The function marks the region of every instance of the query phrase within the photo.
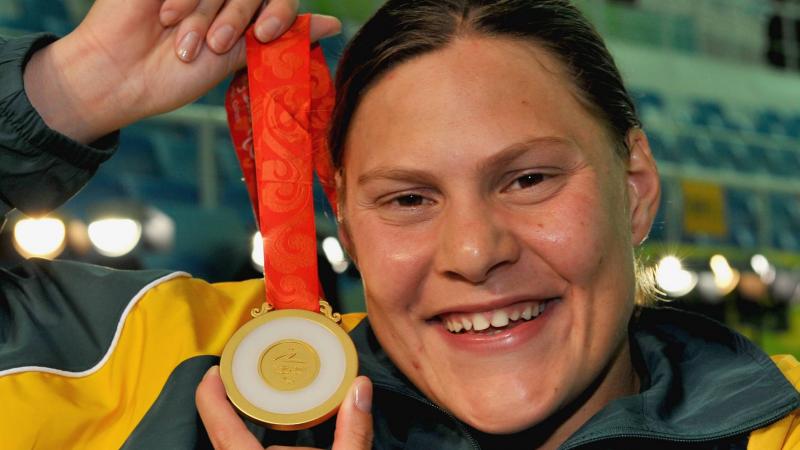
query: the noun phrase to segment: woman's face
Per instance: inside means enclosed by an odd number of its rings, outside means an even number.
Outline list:
[[[344,159],[343,237],[363,276],[369,316],[378,339],[393,361],[426,396],[468,423],[486,432],[507,433],[528,428],[566,407],[582,393],[595,407],[630,390],[632,378],[625,328],[633,309],[634,281],[632,243],[644,240],[654,213],[650,191],[658,191],[657,178],[643,135],[636,139],[633,162],[653,168],[643,175],[616,156],[607,131],[578,99],[563,66],[547,52],[527,44],[488,38],[462,38],[445,48],[404,63],[379,80],[363,98],[349,130]]]

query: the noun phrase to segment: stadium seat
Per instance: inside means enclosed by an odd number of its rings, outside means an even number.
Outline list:
[[[645,126],[658,126],[664,123],[667,119],[667,112],[663,97],[657,92],[641,90],[632,90],[632,95],[640,118]]]
[[[754,120],[754,129],[757,133],[768,136],[775,135],[782,135],[786,133],[783,120],[781,116],[777,111],[770,109],[765,109],[756,113]]]
[[[759,220],[757,200],[752,192],[733,189],[728,189],[725,196],[726,204],[726,222],[728,225],[728,233],[731,243],[740,247],[747,248],[752,248],[757,246],[758,242],[758,232]]]
[[[796,139],[800,139],[800,114],[795,114],[787,119],[786,124],[786,134],[790,137]],[[800,151],[800,148],[797,149]]]
[[[790,251],[800,251],[800,217],[800,199],[797,195],[785,194],[772,194],[769,202],[771,225],[771,240],[773,245],[781,250]]]
[[[800,152],[791,148],[783,147],[776,147],[768,150],[765,154],[770,173],[777,175],[789,177],[796,177],[800,176]]]
[[[724,108],[720,103],[710,100],[695,100],[691,102],[691,120],[693,124],[703,127],[716,128],[722,128],[734,131],[738,131],[742,129],[742,125],[736,123],[726,116]]]
[[[718,162],[707,136],[702,134],[696,135],[679,135],[676,144],[677,151],[680,155],[680,162],[685,164],[697,166],[713,168],[718,167]]]
[[[672,163],[679,163],[679,156],[675,151],[675,147],[667,142],[665,134],[658,130],[648,128],[645,130],[647,135],[653,155],[657,161],[661,162],[662,161]]]
[[[746,147],[748,156],[748,160],[751,164],[747,172],[750,173],[755,173],[768,174],[770,171],[767,154],[773,149],[760,144],[747,144]]]
[[[742,171],[746,169],[746,161],[742,160],[739,153],[734,150],[734,146],[730,140],[725,140],[714,138],[711,142],[711,146],[713,153],[713,162],[716,167]]]

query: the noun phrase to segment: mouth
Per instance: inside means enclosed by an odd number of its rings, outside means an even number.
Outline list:
[[[451,313],[443,314],[438,317],[445,329],[452,334],[473,334],[490,335],[499,333],[525,323],[535,320],[543,314],[552,303],[560,301],[559,297],[535,301],[526,301],[503,307],[484,311],[465,313]]]

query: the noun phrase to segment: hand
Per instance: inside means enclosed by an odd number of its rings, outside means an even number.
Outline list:
[[[245,63],[245,47],[242,32],[255,16],[256,37],[265,42],[280,35],[290,27],[296,16],[299,0],[271,0],[262,9],[262,0],[97,0],[82,23],[72,33],[36,53],[25,68],[25,87],[31,102],[49,126],[81,142],[90,142],[105,134],[148,116],[166,112],[193,101]],[[312,38],[316,39],[338,33],[340,22],[332,17],[316,15],[312,20]]]
[[[215,449],[263,450],[262,446],[248,430],[227,399],[217,366],[213,366],[206,374],[196,390],[196,403],[199,413]],[[372,416],[370,412],[372,399],[372,385],[368,378],[361,376],[355,380],[338,412],[334,439],[333,450],[367,450],[372,448],[373,432]],[[267,450],[279,450],[297,447],[271,446]]]

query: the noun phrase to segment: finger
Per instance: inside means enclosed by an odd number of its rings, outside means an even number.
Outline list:
[[[372,385],[368,377],[360,376],[355,379],[346,399],[339,410],[334,438],[333,450],[371,449],[373,438],[373,424],[371,411],[372,399]]]
[[[226,52],[231,48],[250,22],[256,11],[261,5],[261,0],[229,0],[219,13],[210,28],[206,39],[211,49],[215,52],[219,54]]]
[[[312,15],[310,27],[310,37],[312,42],[338,34],[341,32],[341,22],[336,17],[324,15],[316,15]]]
[[[201,381],[196,391],[195,400],[201,418],[215,449],[262,450],[263,448],[256,438],[251,434],[228,401],[219,373],[219,366],[212,366]]]
[[[200,0],[164,0],[160,10],[159,16],[162,26],[167,27],[172,26],[191,13],[196,7]]]
[[[261,12],[255,24],[255,35],[258,40],[265,43],[270,41],[278,37],[282,34],[293,24],[296,17],[299,6],[299,0],[271,0]]]
[[[195,9],[187,16],[180,23],[176,37],[176,51],[179,58],[185,62],[191,62],[196,58],[201,49],[209,26],[222,5],[223,0],[200,0]]]

